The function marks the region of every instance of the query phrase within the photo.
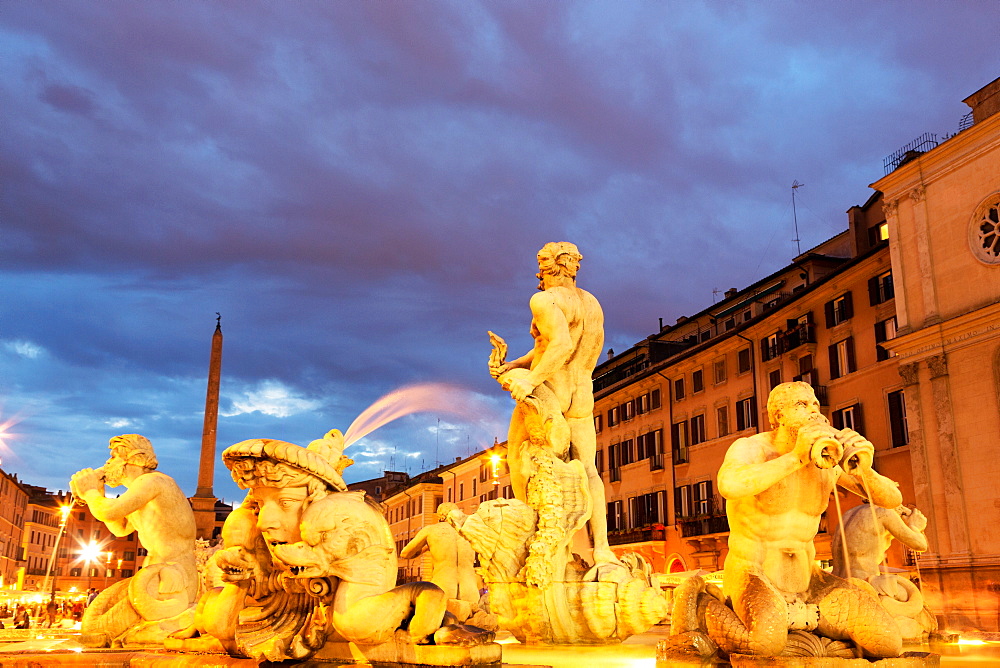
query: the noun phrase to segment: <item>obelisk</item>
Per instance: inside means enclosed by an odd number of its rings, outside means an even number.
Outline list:
[[[215,525],[215,508],[216,500],[213,490],[217,426],[223,338],[221,330],[221,315],[217,313],[217,324],[212,340],[201,449],[198,483],[196,494],[189,499],[194,512],[197,530],[197,539],[212,539]]]

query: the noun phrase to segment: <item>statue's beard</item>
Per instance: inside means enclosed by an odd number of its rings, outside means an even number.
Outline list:
[[[126,465],[124,462],[115,458],[108,461],[103,468],[104,472],[105,484],[111,487],[115,487],[121,485],[124,480]]]

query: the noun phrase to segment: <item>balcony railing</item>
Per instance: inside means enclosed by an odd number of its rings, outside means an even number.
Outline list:
[[[686,445],[682,447],[674,447],[672,451],[673,455],[673,464],[677,465],[689,463],[690,459],[689,453],[689,449]]]
[[[724,515],[697,519],[690,519],[680,520],[681,534],[683,538],[729,532],[730,530],[727,517]]]
[[[609,471],[610,482],[621,482],[621,471],[619,467],[611,467]]]
[[[666,539],[666,530],[649,527],[626,530],[614,531],[608,531],[608,542],[612,545],[618,545]]]
[[[936,147],[939,143],[936,133],[925,133],[884,159],[884,164],[885,174],[888,175],[900,166],[923,153]]]
[[[650,471],[664,470],[664,453],[658,453],[650,456],[649,461]]]

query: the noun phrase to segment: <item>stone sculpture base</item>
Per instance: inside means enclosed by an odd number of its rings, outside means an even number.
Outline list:
[[[924,652],[907,652],[899,657],[874,660],[869,660],[861,658],[850,659],[827,657],[762,657],[736,654],[731,656],[729,660],[733,668],[923,668],[940,666],[940,655]]]
[[[345,642],[329,642],[309,660],[319,662],[324,661],[381,665],[458,666],[479,666],[500,668],[502,661],[501,645],[494,643],[466,647],[442,645],[416,645],[399,640],[392,640],[378,645],[367,645]]]

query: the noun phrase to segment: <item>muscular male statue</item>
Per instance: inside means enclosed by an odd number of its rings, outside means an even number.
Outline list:
[[[142,435],[128,434],[112,438],[109,445],[111,456],[102,469],[84,469],[71,476],[70,487],[76,498],[88,504],[93,515],[104,523],[115,536],[126,536],[136,530],[142,545],[148,552],[142,567],[134,577],[117,583],[100,594],[88,608],[83,620],[83,632],[105,633],[114,644],[161,642],[166,635],[191,622],[180,617],[189,610],[193,617],[198,588],[195,554],[195,522],[191,508],[185,496],[172,478],[155,470],[158,464],[151,443]],[[126,491],[115,499],[105,497],[105,484],[111,487],[125,485]]]
[[[901,636],[892,618],[863,585],[827,574],[818,568],[813,541],[836,484],[865,497],[869,490],[872,502],[881,507],[896,508],[903,501],[895,483],[872,470],[874,447],[853,429],[834,430],[822,414],[812,388],[807,383],[795,382],[778,385],[769,396],[767,408],[773,430],[736,440],[730,447],[718,475],[719,492],[727,499],[727,513],[731,529],[724,572],[724,594],[731,599],[733,611],[713,600],[706,619],[710,635],[725,651],[776,656],[785,646],[788,628],[811,631],[836,640],[853,640],[868,656],[897,656],[901,650]]]
[[[602,308],[594,296],[576,286],[576,276],[582,257],[574,243],[554,242],[545,245],[537,254],[539,290],[530,300],[533,349],[520,358],[489,369],[494,379],[510,369],[528,369],[530,373],[512,380],[509,388],[514,401],[521,402],[543,383],[557,398],[570,430],[570,456],[582,463],[586,472],[594,510],[589,520],[594,543],[594,560],[598,563],[618,562],[607,542],[604,486],[595,464],[596,436],[593,419],[593,396],[592,373],[602,349],[604,338]],[[508,434],[508,464],[515,498],[526,499],[526,481],[521,471],[519,449],[527,437],[522,408],[519,402],[513,413]]]

